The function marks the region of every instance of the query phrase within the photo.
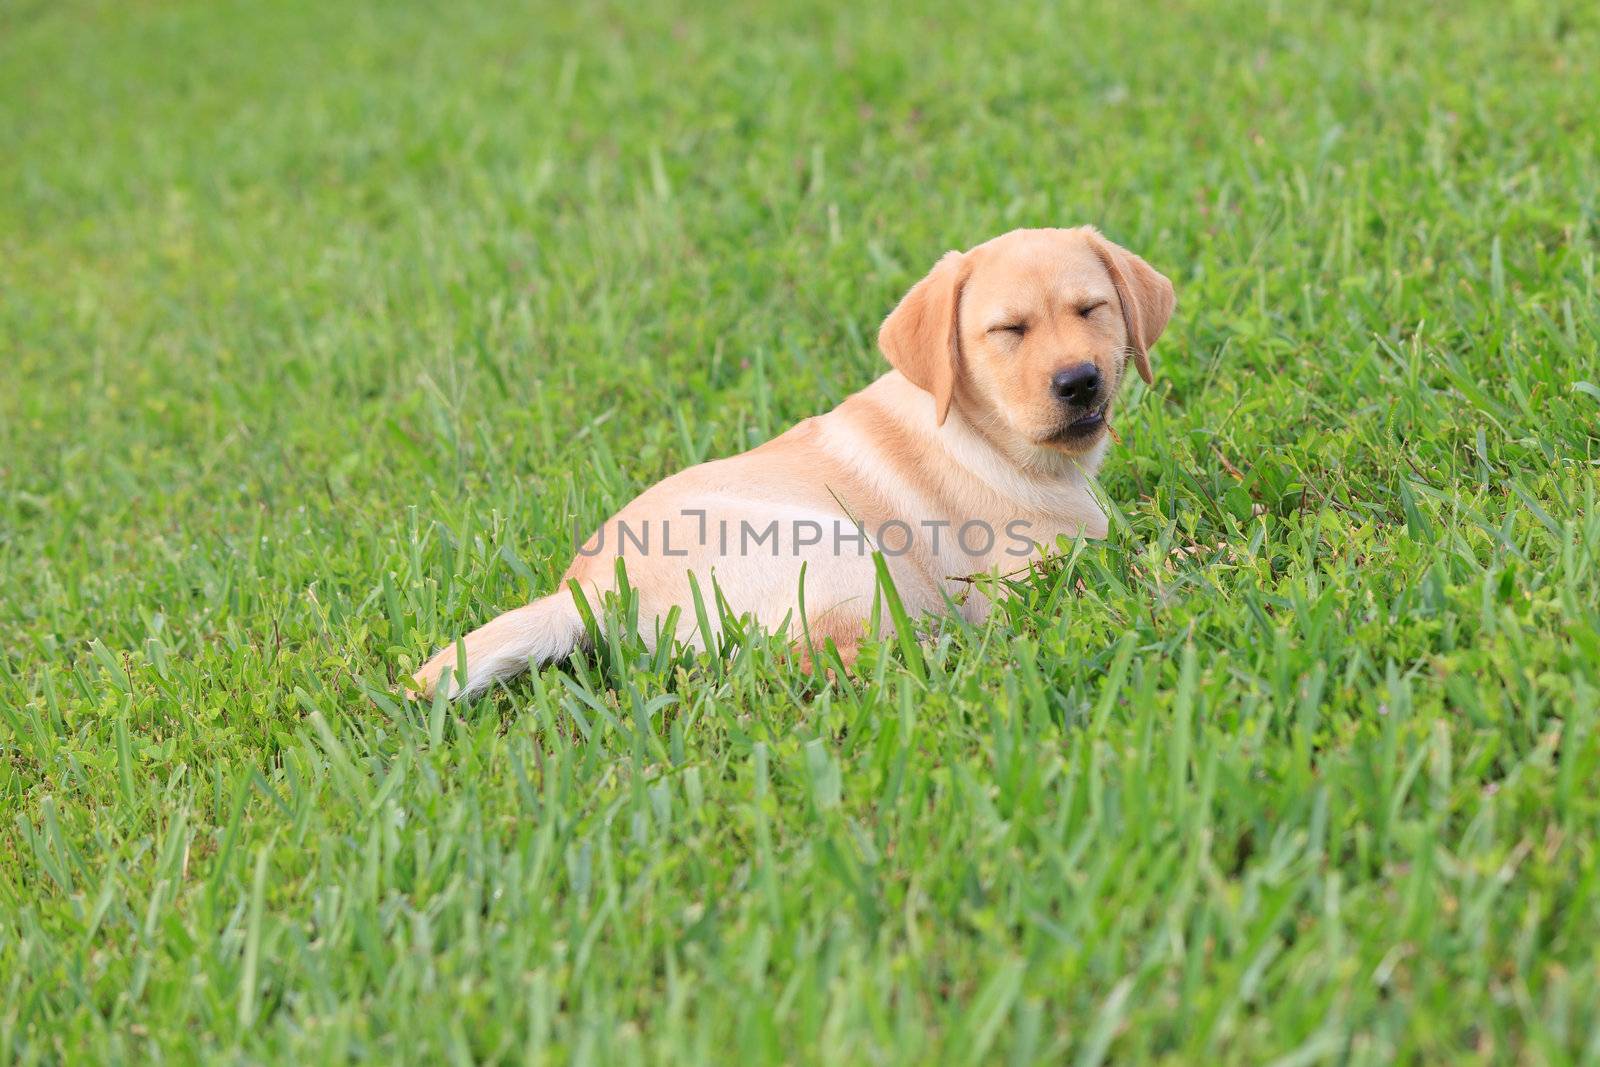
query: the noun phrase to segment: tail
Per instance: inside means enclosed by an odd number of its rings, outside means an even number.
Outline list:
[[[568,657],[584,638],[584,625],[569,591],[562,590],[504,614],[465,636],[466,680],[458,678],[459,650],[455,642],[445,647],[414,674],[422,689],[413,695],[431,696],[443,677],[452,698],[472,697],[499,680],[511,677],[527,669],[532,661],[540,665]]]

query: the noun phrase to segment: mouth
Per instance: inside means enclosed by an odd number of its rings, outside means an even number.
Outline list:
[[[1109,401],[1095,410],[1064,425],[1047,438],[1048,443],[1063,444],[1079,444],[1092,440],[1107,428]]]

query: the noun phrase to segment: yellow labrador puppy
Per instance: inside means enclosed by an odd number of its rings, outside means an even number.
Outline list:
[[[715,635],[698,633],[690,574],[710,606],[714,581],[732,610],[799,639],[804,624],[817,648],[832,637],[846,663],[852,660],[872,609],[876,585],[872,553],[881,551],[905,606],[913,614],[952,610],[979,622],[991,605],[964,580],[975,573],[1016,570],[1066,536],[1104,537],[1107,523],[1086,485],[1106,451],[1109,411],[1130,361],[1149,383],[1148,349],[1163,331],[1175,306],[1172,284],[1140,258],[1086,228],[1014,230],[963,253],[949,252],[906,295],[881,326],[878,342],[894,369],[835,408],[744,454],[697,465],[650,487],[586,541],[556,592],[502,615],[465,637],[466,678],[457,678],[458,648],[446,646],[415,674],[427,694],[447,676],[450,695],[471,695],[530,666],[568,657],[586,635],[569,583],[575,582],[592,605],[615,587],[619,557],[639,601],[640,632],[655,637],[673,606],[689,632],[675,635],[699,648],[714,647]]]

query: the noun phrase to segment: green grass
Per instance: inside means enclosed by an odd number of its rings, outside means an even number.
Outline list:
[[[1600,16],[1585,4],[1044,4],[658,6],[11,2],[0,26],[0,1060],[73,1060],[1065,1063],[1600,1063],[1600,239]],[[400,707],[390,687],[439,643],[555,584],[574,535],[666,472],[746,447],[837,401],[879,373],[875,324],[938,254],[1019,225],[1095,223],[1175,279],[1180,311],[1155,353],[1157,386],[1128,396],[1102,486],[1121,512],[1109,541],[1082,546],[985,629],[867,650],[857,680],[820,687],[756,638],[723,663],[614,645],[463,707]]]

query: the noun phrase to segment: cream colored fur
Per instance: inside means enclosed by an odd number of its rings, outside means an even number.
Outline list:
[[[885,556],[898,592],[912,614],[957,610],[977,622],[992,606],[963,579],[980,572],[1013,572],[1063,537],[1103,537],[1107,523],[1087,484],[1107,451],[1105,431],[1075,432],[1087,416],[1051,391],[1062,369],[1092,363],[1102,376],[1105,416],[1130,361],[1146,372],[1146,353],[1173,310],[1172,285],[1139,258],[1083,229],[1015,231],[963,253],[949,253],[885,320],[879,343],[896,368],[833,409],[742,455],[700,464],[653,485],[603,525],[604,550],[576,558],[553,594],[504,614],[465,637],[466,679],[451,681],[451,695],[473,694],[530,666],[565,658],[585,636],[567,581],[575,581],[593,605],[614,588],[619,522],[636,533],[649,523],[652,552],[622,547],[629,581],[639,596],[641,632],[652,636],[674,605],[680,609],[677,638],[705,648],[716,636],[697,632],[689,576],[692,571],[707,599],[714,581],[733,610],[800,637],[800,576],[804,565],[806,621],[815,644],[831,637],[849,663],[872,610],[876,584],[871,549],[884,545],[835,542],[835,529],[878,534],[898,520],[917,534],[907,551]],[[763,541],[754,552],[718,540],[722,522],[762,531],[777,520],[776,553]],[[415,676],[426,694],[459,664],[454,643],[424,665]],[[962,542],[957,532],[973,522],[997,534],[987,552],[979,535]],[[1007,531],[1021,528],[1032,548],[1024,557]],[[673,555],[661,550],[661,522],[670,525]],[[822,525],[822,542],[808,546],[809,522]]]

